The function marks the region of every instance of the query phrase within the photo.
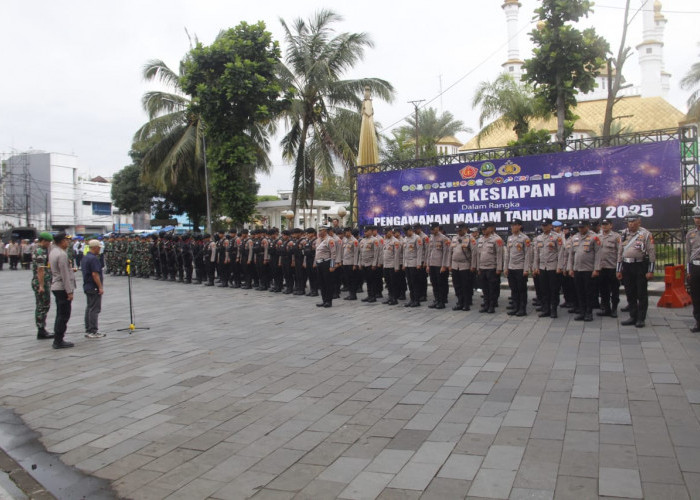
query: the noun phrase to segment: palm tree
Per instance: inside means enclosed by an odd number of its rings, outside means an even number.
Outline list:
[[[700,62],[695,62],[680,83],[682,88],[686,90],[693,90],[687,102],[689,109],[687,115],[688,119],[693,120],[700,120]]]
[[[479,144],[481,139],[494,131],[501,124],[511,125],[518,139],[529,131],[529,121],[535,118],[543,118],[548,116],[549,112],[535,96],[530,87],[515,81],[513,77],[506,73],[502,73],[492,82],[481,82],[476,91],[472,103],[472,108],[481,105],[481,113],[479,119],[479,125],[481,129],[477,137]],[[484,123],[488,120],[497,117],[501,118],[490,123],[484,127]]]
[[[134,144],[142,147],[146,146],[147,150],[141,162],[143,180],[161,192],[166,193],[180,186],[190,185],[190,189],[203,193],[205,188],[204,179],[205,154],[204,147],[204,126],[200,117],[189,109],[190,99],[181,91],[180,76],[172,70],[161,60],[154,59],[147,62],[143,69],[143,78],[148,81],[159,81],[172,91],[150,91],[145,93],[142,102],[144,110],[148,113],[149,121],[134,134]]]
[[[458,131],[471,132],[471,129],[464,126],[463,122],[459,120],[455,120],[451,112],[446,111],[438,116],[437,110],[431,107],[422,109],[418,111],[418,125],[417,123],[419,148],[422,157],[436,156],[436,145],[439,140],[448,136],[454,136]],[[408,137],[415,142],[416,132],[416,118],[413,116],[406,119],[407,125],[398,128],[398,136],[402,135]]]
[[[392,85],[382,79],[370,78],[347,80],[341,79],[346,71],[354,67],[363,57],[365,48],[374,46],[372,40],[364,33],[336,33],[332,25],[343,18],[329,10],[319,10],[308,22],[297,18],[290,27],[284,20],[280,20],[285,33],[287,48],[285,62],[280,68],[280,77],[287,88],[293,88],[293,93],[289,105],[282,115],[288,130],[282,141],[284,157],[295,162],[293,180],[292,211],[296,212],[298,203],[306,208],[309,200],[313,200],[316,172],[332,172],[334,159],[348,160],[349,153],[352,149],[343,137],[347,136],[343,131],[353,126],[350,122],[356,121],[358,129],[361,119],[359,112],[365,86],[369,86],[373,94],[384,100],[391,100],[394,92]]]

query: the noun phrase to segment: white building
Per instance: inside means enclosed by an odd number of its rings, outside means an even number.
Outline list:
[[[30,152],[12,155],[2,163],[2,175],[0,182],[0,229],[23,226],[33,226],[40,230],[63,230],[70,234],[93,233],[102,233],[112,231],[116,223],[133,224],[133,215],[116,215],[111,198],[111,182],[99,177],[92,180],[81,179],[78,174],[79,161],[77,156],[59,153]]]
[[[338,218],[342,226],[345,222],[347,215],[347,208],[349,202],[322,200],[314,200],[312,209],[297,208],[296,216],[291,220],[284,215],[291,214],[291,191],[278,191],[279,200],[257,202],[255,214],[256,222],[265,228],[274,227],[280,228],[284,226],[288,228],[295,227],[306,228],[311,227],[315,228],[326,223],[334,218]],[[339,211],[346,214],[345,216],[340,216]]]

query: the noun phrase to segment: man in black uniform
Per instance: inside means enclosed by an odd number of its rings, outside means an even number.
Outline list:
[[[318,279],[317,274],[314,270],[315,258],[315,252],[317,240],[316,231],[314,228],[307,228],[306,231],[307,239],[304,248],[304,264],[308,278],[310,291],[305,295],[314,297],[318,296]]]
[[[295,277],[295,283],[293,295],[306,295],[306,270],[304,266],[304,247],[306,244],[306,238],[301,228],[293,228],[293,235],[295,240],[295,244],[293,254]]]

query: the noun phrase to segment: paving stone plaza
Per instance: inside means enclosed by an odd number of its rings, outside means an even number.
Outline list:
[[[492,314],[335,301],[332,309],[318,309],[313,298],[134,279],[135,326],[151,328],[130,333],[115,331],[130,326],[126,277],[107,278],[100,325],[107,338],[91,341],[83,337],[84,295],[78,290],[66,339],[77,343],[74,349],[53,350],[50,341],[37,341],[33,318],[34,301],[28,271],[0,272],[2,331],[0,338],[0,404],[18,415],[50,452],[87,475],[110,482],[116,498],[151,499],[326,499],[502,498],[527,499],[622,497],[657,499],[700,498],[700,336],[690,333],[690,309],[650,309],[646,329],[620,326],[618,319],[602,318],[584,324],[563,311],[558,319],[506,316],[504,293],[499,314]],[[70,499],[70,485],[54,495]]]

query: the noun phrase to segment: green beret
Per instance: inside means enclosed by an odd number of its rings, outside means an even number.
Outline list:
[[[53,236],[51,233],[47,232],[41,232],[38,237],[40,239],[38,240],[52,241],[54,240]]]

